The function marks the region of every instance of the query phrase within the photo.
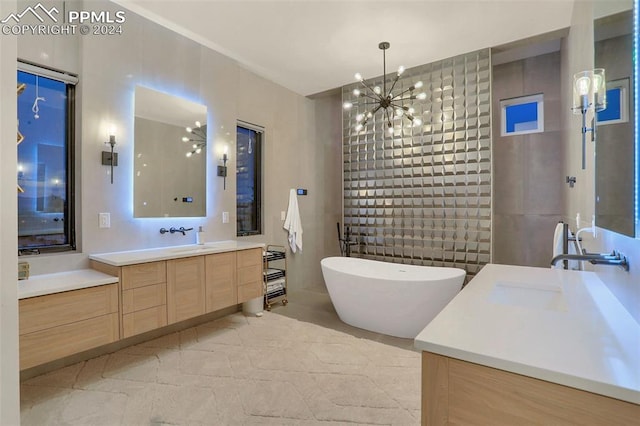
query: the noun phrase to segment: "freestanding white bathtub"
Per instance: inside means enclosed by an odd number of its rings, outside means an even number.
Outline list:
[[[445,307],[462,288],[466,272],[457,268],[432,267],[397,264],[350,257],[330,257],[321,260],[322,273],[331,299],[340,319],[347,324],[360,328],[388,335],[405,338],[415,338],[424,327]]]

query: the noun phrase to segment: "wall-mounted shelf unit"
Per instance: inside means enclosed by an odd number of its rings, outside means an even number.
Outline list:
[[[264,304],[266,309],[270,311],[272,305],[281,301],[285,306],[288,302],[287,296],[286,257],[286,251],[284,246],[268,245],[263,255],[264,269]]]

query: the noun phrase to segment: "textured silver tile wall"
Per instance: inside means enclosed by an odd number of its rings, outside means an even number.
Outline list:
[[[420,79],[428,98],[414,101],[415,115],[423,120],[422,126],[408,127],[406,118],[393,119],[395,133],[389,136],[382,114],[378,113],[361,132],[355,132],[356,114],[367,112],[363,105],[343,112],[344,221],[361,244],[353,247],[353,252],[367,258],[418,265],[459,267],[465,269],[471,277],[490,261],[491,235],[491,105],[490,53],[487,49],[406,70],[396,87],[399,93]],[[343,101],[355,101],[352,90],[361,87],[359,83],[343,87]],[[382,85],[382,76],[366,81],[371,85]]]

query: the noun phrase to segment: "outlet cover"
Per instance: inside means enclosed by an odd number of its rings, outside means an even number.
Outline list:
[[[102,228],[110,228],[110,213],[99,213],[99,227]]]
[[[223,212],[222,215],[222,222],[225,223],[229,223],[229,212]]]

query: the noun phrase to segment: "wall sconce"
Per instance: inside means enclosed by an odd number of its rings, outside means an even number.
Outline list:
[[[601,68],[584,71],[574,74],[573,93],[573,113],[582,115],[582,169],[586,169],[586,132],[591,131],[591,140],[595,142],[596,134],[596,112],[606,109],[606,89],[605,70]],[[589,110],[595,111],[590,128],[586,128],[586,115]]]
[[[227,168],[226,164],[228,160],[228,148],[226,145],[221,159],[223,163],[223,165],[221,166],[217,166],[217,176],[222,177],[223,177],[223,190],[226,190],[226,186]]]
[[[118,154],[114,152],[114,146],[116,145],[115,134],[115,130],[112,126],[109,131],[109,141],[105,142],[106,145],[110,145],[110,151],[102,151],[102,165],[110,166],[110,174],[111,184],[113,184],[113,168],[118,165]]]

